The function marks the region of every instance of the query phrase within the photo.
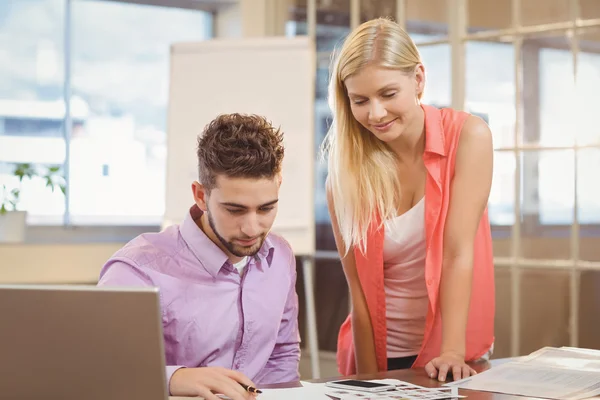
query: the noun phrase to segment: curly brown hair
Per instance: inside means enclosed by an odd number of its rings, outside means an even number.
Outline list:
[[[283,135],[279,128],[273,127],[271,123],[261,116],[234,113],[220,115],[208,124],[198,138],[197,152],[200,183],[209,191],[216,185],[217,174],[237,178],[271,178],[280,173],[284,156]]]

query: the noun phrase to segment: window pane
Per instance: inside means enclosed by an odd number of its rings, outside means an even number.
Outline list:
[[[503,225],[510,226],[515,223],[515,212],[514,208],[515,188],[515,178],[516,160],[514,152],[502,151],[495,151],[494,158],[493,181],[488,203],[489,216],[491,225]]]
[[[307,35],[307,16],[306,1],[301,1],[293,0],[290,2],[289,9],[288,18],[285,25],[285,36],[292,37],[298,35]]]
[[[600,237],[600,186],[598,183],[598,171],[600,171],[600,148],[580,150],[578,153],[577,168],[578,176],[577,184],[578,204],[578,219],[580,224],[579,245],[579,258],[583,260],[592,261],[600,261],[600,248],[598,245]]]
[[[532,79],[537,68],[539,72],[535,81],[526,84],[524,76],[524,92],[531,95],[525,97],[525,141],[534,143],[538,142],[543,146],[570,146],[575,144],[576,128],[572,117],[577,114],[574,79],[573,58],[568,41],[563,37],[554,37],[530,41],[524,48],[524,52],[531,51],[530,55],[524,53],[524,63],[528,62],[526,56],[534,59],[524,66],[530,69],[525,73],[527,78]],[[537,62],[539,66],[535,67],[535,50],[539,50]],[[536,82],[540,82],[536,92]],[[535,106],[539,103],[539,109]]]
[[[538,169],[539,173],[539,185],[538,189],[539,205],[539,213],[540,223],[545,224],[572,224],[573,220],[574,196],[574,155],[572,150],[561,150],[557,151],[544,151],[539,153]]]
[[[512,256],[512,227],[515,223],[515,197],[516,157],[514,151],[496,151],[494,155],[494,164],[492,185],[488,202],[488,216],[490,221],[494,243],[494,256],[499,257],[507,257]]]
[[[38,173],[44,174],[49,166],[63,166],[65,155],[63,121],[65,113],[64,100],[64,52],[63,47],[65,0],[3,0],[0,4],[0,186],[6,185],[8,190],[21,186],[21,193],[18,209],[28,210],[28,223],[62,223],[65,201],[60,189],[54,192],[46,186],[43,178],[25,179],[21,185],[13,174],[16,163],[30,163]]]
[[[317,28],[317,36],[326,35],[336,35],[336,43],[342,36],[344,29],[348,29],[350,22],[350,0],[334,0],[330,1],[318,1],[316,5],[317,10]],[[286,36],[307,35],[307,0],[291,0],[289,6],[288,20],[286,24]],[[318,36],[317,41],[318,51],[324,50],[320,39]]]
[[[315,221],[317,225],[330,225],[330,219],[327,204],[325,183],[328,172],[327,167],[327,162],[320,157],[320,147],[331,123],[331,114],[326,99],[318,98],[315,102],[315,111],[316,135],[315,140],[317,157],[315,157]],[[319,246],[320,241],[317,236],[317,246]]]
[[[493,135],[494,148],[514,147],[515,113],[516,106],[515,101],[515,89],[514,46],[510,44],[490,42],[475,42],[471,41],[466,44],[466,97],[467,111],[482,117],[488,122]]]
[[[75,1],[73,5],[72,54],[73,62],[72,90],[75,97],[90,110],[80,130],[74,133],[71,145],[71,209],[73,222],[83,224],[159,224],[164,211],[165,186],[166,122],[168,97],[170,45],[176,42],[205,40],[209,34],[211,21],[209,14],[197,11],[101,1]]]
[[[325,249],[326,243],[329,243],[332,237],[330,222],[326,199],[325,182],[327,174],[327,165],[320,155],[320,149],[331,122],[331,112],[327,102],[331,60],[333,51],[340,48],[343,41],[350,31],[350,0],[337,0],[339,1],[317,3],[317,30],[316,45],[318,53],[317,64],[315,111],[315,200],[316,245],[318,249]]]
[[[571,237],[570,226],[573,222],[574,198],[574,150],[545,150],[543,151],[526,151],[522,153],[522,215],[520,253],[522,257],[538,259],[571,259]]]
[[[577,189],[578,199],[578,214],[579,222],[583,224],[600,224],[600,188],[598,176],[598,171],[600,171],[600,149],[586,149],[578,151],[578,185]]]
[[[598,127],[596,114],[598,94],[600,90],[600,54],[584,50],[593,49],[593,41],[589,40],[593,33],[589,32],[581,36],[580,46],[582,50],[577,53],[577,74],[575,78],[573,53],[565,42],[561,48],[541,48],[539,52],[539,71],[540,117],[539,115],[540,144],[546,146],[570,146],[576,143],[584,145],[595,143],[600,143],[600,131]],[[536,140],[527,140],[534,143]],[[565,41],[561,39],[558,43]]]
[[[422,99],[423,103],[441,107],[449,107],[451,104],[451,91],[450,46],[447,44],[439,44],[435,45],[424,45],[418,46],[425,69],[426,77],[426,84]],[[412,33],[410,37],[415,37]]]
[[[581,145],[600,144],[600,128],[597,115],[599,94],[600,92],[600,29],[581,31],[579,38],[579,46],[581,50],[577,54],[576,99],[576,107],[577,111],[576,118],[576,137],[577,143]]]

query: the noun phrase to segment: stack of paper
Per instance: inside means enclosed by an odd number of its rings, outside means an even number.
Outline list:
[[[577,400],[600,395],[600,351],[567,347],[557,348],[545,347],[527,356],[500,365],[471,377],[445,385],[465,389],[560,400]]]

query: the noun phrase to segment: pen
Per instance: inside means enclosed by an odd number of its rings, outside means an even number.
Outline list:
[[[251,393],[259,394],[263,392],[262,391],[258,389],[251,386],[246,385],[242,383],[239,384],[248,392]]]

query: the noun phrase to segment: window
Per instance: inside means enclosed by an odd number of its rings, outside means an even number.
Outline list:
[[[209,14],[197,11],[132,4],[88,0],[73,2],[72,53],[72,95],[88,109],[82,128],[73,132],[71,141],[70,178],[71,189],[70,206],[73,224],[159,224],[164,211],[166,158],[166,121],[168,97],[170,46],[174,42],[203,40],[209,38],[211,29]]]
[[[409,31],[409,35],[418,48],[425,69],[426,79],[425,90],[421,99],[424,104],[429,104],[438,107],[449,107],[451,102],[451,88],[450,47],[448,43],[436,44],[431,45],[424,43],[439,38],[439,35]],[[407,23],[409,29],[412,23]],[[424,26],[419,26],[422,30]]]
[[[465,46],[466,64],[466,92],[465,103],[468,111],[483,118],[489,125],[493,135],[493,143],[495,149],[510,148],[514,146],[515,113],[515,94],[514,49],[512,44],[496,42],[480,42],[468,41]],[[495,225],[512,225],[515,221],[514,213],[515,177],[516,160],[513,151],[497,151],[494,156],[494,171],[492,187],[489,198],[488,207],[490,222]]]
[[[547,48],[540,48],[539,53],[540,127],[540,146],[570,146],[600,143],[600,129],[597,125],[597,116],[593,109],[600,92],[600,54],[596,53],[582,52],[578,53],[576,82],[574,79],[573,56],[570,50]],[[570,224],[573,222],[575,162],[574,150],[541,151],[538,168],[539,174],[539,218],[541,224]],[[580,150],[577,156],[578,193],[578,219],[581,224],[596,224],[600,222],[600,207],[597,200],[600,196],[598,185],[594,184],[594,176],[598,170],[598,149],[593,149]]]
[[[65,208],[65,200],[61,192],[47,188],[42,178],[25,179],[21,185],[13,173],[17,163],[32,163],[42,174],[47,166],[63,165],[65,158],[65,145],[63,131],[65,109],[63,99],[64,75],[64,53],[63,48],[65,0],[2,0],[0,4],[0,190],[4,184],[9,191],[20,186],[21,195],[18,207],[29,211],[29,222],[49,221],[60,224]]]
[[[581,224],[597,224],[600,220],[600,208],[595,201],[600,195],[591,175],[597,170],[596,149],[580,150],[576,158],[571,146],[599,143],[600,135],[592,108],[600,88],[600,53],[579,52],[577,63],[577,80],[575,81],[573,56],[565,41],[558,38],[530,41],[523,46],[524,100],[524,143],[541,148],[524,151],[521,157],[521,190],[522,214],[534,217],[539,224],[562,225],[573,223],[575,165],[578,165],[578,217]],[[489,201],[489,215],[492,225],[514,225],[515,163],[514,145],[515,115],[515,90],[514,48],[512,43],[467,41],[466,46],[466,109],[487,119],[494,136],[494,146],[497,150],[494,159],[494,179]],[[567,149],[548,149],[558,145]]]
[[[174,42],[203,40],[210,37],[212,30],[210,13],[195,10],[96,0],[3,0],[0,5],[0,185],[6,185],[9,190],[20,184],[12,174],[15,163],[30,163],[41,172],[48,166],[64,166],[69,148],[68,205],[69,218],[72,224],[159,225],[163,214],[165,192],[166,121],[168,97],[170,46]],[[20,209],[28,210],[28,224],[61,224],[66,208],[65,196],[59,191],[52,192],[41,178],[23,181]],[[70,82],[70,136],[65,144],[65,82]],[[70,32],[70,49],[64,49],[65,32]],[[65,61],[70,65],[70,76],[65,76]],[[71,8],[70,21],[65,19],[68,4]]]
[[[447,44],[437,44],[435,45],[417,45],[420,52],[426,75],[426,80],[425,89],[422,98],[422,103],[432,105],[438,107],[446,107],[450,106],[451,100],[451,85],[450,52],[450,46]]]

